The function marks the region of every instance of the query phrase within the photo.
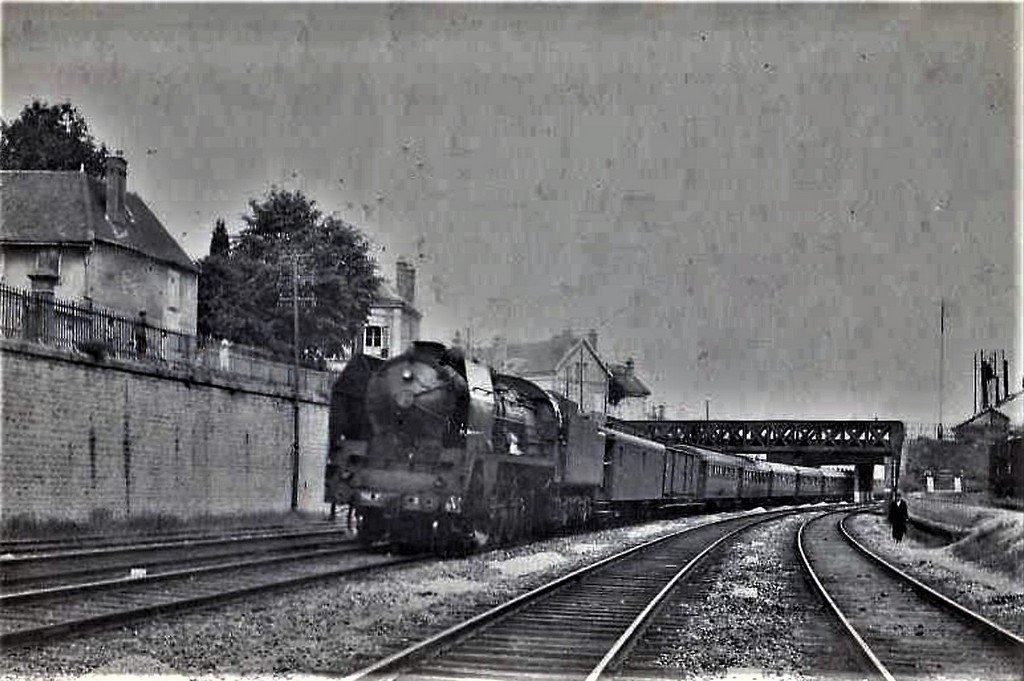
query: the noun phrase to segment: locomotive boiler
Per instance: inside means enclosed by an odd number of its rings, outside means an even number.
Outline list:
[[[387,534],[400,543],[413,546],[506,541],[535,532],[549,521],[552,510],[561,508],[550,495],[563,426],[561,410],[555,398],[528,381],[495,373],[478,362],[466,360],[460,351],[432,342],[416,342],[408,352],[380,363],[364,356],[351,361],[337,381],[332,396],[330,451],[327,472],[327,499],[353,505],[362,541],[373,542]]]

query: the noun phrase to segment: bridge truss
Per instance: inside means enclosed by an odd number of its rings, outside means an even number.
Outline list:
[[[904,438],[904,424],[898,421],[880,421],[744,420],[740,421],[613,421],[633,434],[668,445],[690,445],[724,452],[765,455],[771,461],[813,466],[822,465],[885,463],[887,457],[899,458]]]

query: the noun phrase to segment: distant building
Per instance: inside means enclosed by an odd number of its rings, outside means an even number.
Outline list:
[[[62,298],[83,299],[131,318],[145,310],[150,324],[190,335],[195,335],[198,268],[138,195],[126,191],[127,163],[121,156],[108,157],[104,181],[74,171],[0,171],[0,281],[12,286]]]
[[[997,404],[988,407],[952,428],[958,440],[985,440],[992,441],[1003,440],[1012,432],[1020,433],[1024,425],[1024,393],[1018,392],[1007,397]]]
[[[636,376],[634,362],[631,357],[623,364],[610,364],[609,368],[613,374],[610,382],[608,414],[624,420],[643,420],[649,418],[650,411],[647,398],[652,394],[645,384]]]
[[[499,341],[479,351],[479,357],[501,371],[528,379],[545,389],[559,393],[578,403],[583,410],[608,413],[623,418],[642,418],[646,407],[643,401],[651,393],[635,375],[632,359],[623,364],[609,364],[599,355],[597,333],[591,330],[585,337],[577,337],[567,330],[549,340],[530,343],[506,343]]]
[[[415,295],[415,269],[405,261],[400,259],[396,264],[396,272],[394,288],[388,282],[382,282],[375,294],[362,334],[357,340],[356,352],[382,358],[386,358],[399,354],[409,348],[414,340],[419,340],[421,313],[414,307]]]

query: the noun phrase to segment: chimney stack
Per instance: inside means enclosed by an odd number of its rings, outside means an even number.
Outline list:
[[[119,150],[106,158],[105,167],[106,201],[106,215],[108,220],[117,223],[125,223],[127,217],[125,207],[127,164],[122,152]]]
[[[626,364],[626,376],[633,376],[634,370],[634,362],[633,358],[628,358]]]
[[[399,259],[396,263],[396,279],[395,281],[398,295],[403,299],[410,304],[414,304],[415,292],[415,268],[403,259]]]
[[[1005,350],[1002,351],[1003,379],[1005,398],[1003,399],[1008,399],[1009,395],[1008,366],[1009,366],[1008,361],[1005,356]]]
[[[590,329],[587,335],[587,339],[589,343],[596,353],[597,350],[598,335],[596,330]]]

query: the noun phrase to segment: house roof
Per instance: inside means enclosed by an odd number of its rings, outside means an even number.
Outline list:
[[[403,308],[417,317],[421,317],[421,313],[414,307],[412,303],[401,297],[389,282],[382,280],[378,285],[373,300],[372,305],[377,307],[392,308]]]
[[[646,397],[652,393],[635,375],[632,366],[625,364],[613,364],[609,366],[612,376],[612,381],[617,383],[624,397]]]
[[[1007,418],[1012,426],[1017,427],[1024,425],[1024,391],[1020,391],[1011,395],[995,406],[995,410]]]
[[[989,406],[983,410],[964,421],[954,426],[954,431],[977,426],[988,426],[997,424],[1004,425],[1012,419],[1009,416],[993,406]]]
[[[124,226],[111,223],[105,216],[106,187],[103,181],[80,172],[68,171],[17,171],[0,171],[0,242],[26,245],[49,244],[86,244],[101,242],[132,250],[190,271],[198,271],[196,266],[138,195],[127,191],[125,199],[129,220]]]
[[[507,358],[504,364],[505,371],[521,375],[551,374],[558,371],[567,360],[571,356],[582,346],[590,352],[602,370],[610,377],[611,373],[596,351],[587,339],[577,338],[566,331],[559,335],[545,341],[526,343],[509,343],[507,350]]]

